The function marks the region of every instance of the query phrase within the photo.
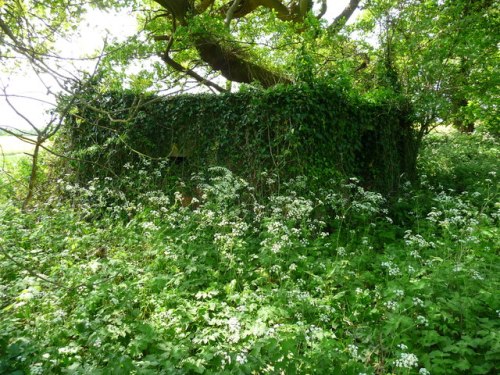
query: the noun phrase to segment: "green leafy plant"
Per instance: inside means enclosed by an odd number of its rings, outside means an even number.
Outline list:
[[[223,95],[184,95],[168,98],[135,94],[129,91],[100,93],[97,88],[76,100],[73,116],[68,119],[65,133],[58,141],[74,156],[68,167],[82,183],[94,177],[119,175],[126,171],[123,166],[144,156],[154,158],[170,158],[170,174],[186,179],[207,167],[223,165],[247,180],[259,189],[267,185],[261,178],[263,171],[278,177],[276,187],[280,188],[280,182],[301,175],[318,178],[317,182],[326,181],[339,173],[362,178],[364,185],[387,193],[397,190],[401,177],[413,178],[416,154],[415,138],[409,122],[406,107],[401,99],[388,98],[376,100],[363,98],[352,89],[334,81],[293,86],[283,86],[262,92],[252,91]],[[151,174],[157,169],[156,163],[152,163]]]
[[[420,156],[419,169],[428,175],[417,184],[404,186],[399,203],[363,188],[356,179],[336,178],[313,190],[314,182],[305,176],[282,182],[279,192],[259,197],[251,184],[223,167],[208,168],[183,186],[180,181],[167,190],[155,189],[161,176],[148,174],[148,160],[128,165],[121,179],[95,178],[84,185],[60,179],[52,197],[23,212],[13,200],[4,200],[0,207],[0,308],[0,373],[48,373],[229,373],[448,374],[494,374],[498,360],[499,299],[498,256],[498,177],[489,170],[464,191],[445,189],[430,183],[440,179],[432,161],[438,157],[442,165],[456,159],[437,137]],[[485,139],[478,135],[458,142],[476,146]],[[276,176],[264,174],[266,184],[276,185]],[[483,151],[492,153],[496,143],[482,144]],[[196,186],[186,201],[188,185]]]

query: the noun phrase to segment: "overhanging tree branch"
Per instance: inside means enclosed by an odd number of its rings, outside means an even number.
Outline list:
[[[339,30],[346,24],[357,8],[361,0],[350,0],[349,3],[344,9],[339,16],[336,17],[333,21],[328,27],[329,31],[337,31]]]
[[[233,18],[235,12],[237,8],[240,4],[241,0],[234,0],[232,4],[228,10],[226,14],[225,23],[225,27],[228,28],[230,27],[230,23]]]
[[[318,19],[320,19],[326,14],[327,8],[327,0],[322,0],[320,11],[318,15],[316,15],[317,20]]]
[[[161,57],[164,62],[168,65],[174,69],[179,72],[184,73],[193,78],[197,81],[205,85],[205,86],[213,88],[219,92],[223,93],[228,91],[226,90],[215,83],[203,77],[194,71],[190,69],[184,67],[180,64],[171,58],[168,53],[164,53]]]
[[[293,82],[287,75],[256,61],[251,54],[247,53],[239,41],[233,39],[226,34],[215,31],[209,27],[204,28],[203,22],[196,22],[196,27],[188,32],[187,39],[196,49],[201,59],[212,69],[221,73],[223,77],[231,81],[250,84],[258,82],[262,87],[266,88],[279,84],[289,84]],[[313,0],[296,0],[292,1],[270,0],[233,0],[213,11],[208,11],[211,16],[221,17],[227,31],[232,20],[242,18],[252,13],[258,8],[264,8],[274,11],[280,21],[299,23],[304,22],[307,15],[313,9]],[[193,21],[197,20],[200,14],[206,12],[208,8],[214,5],[214,0],[203,0],[196,5],[194,1],[188,0],[153,0],[171,14],[173,22],[178,22],[183,26],[187,26]],[[210,88],[222,92],[226,90],[203,77],[192,69],[188,69],[171,57],[168,50],[162,55],[163,61],[170,67],[191,77]],[[355,11],[361,0],[351,0],[347,6],[327,29],[339,31]],[[321,7],[316,17],[321,18],[326,13],[327,1],[321,0]],[[155,40],[168,40],[172,42],[171,37],[159,36]]]
[[[194,44],[199,53],[202,60],[215,70],[220,72],[226,78],[231,81],[250,84],[254,82],[258,82],[265,88],[273,86],[280,83],[287,84],[291,83],[290,79],[263,66],[252,62],[245,55],[242,49],[237,46],[225,46],[219,40],[207,33],[194,35]]]
[[[175,14],[172,13],[173,22],[172,27],[172,35],[168,38],[168,42],[164,52],[161,56],[161,58],[166,64],[172,68],[177,71],[185,74],[193,78],[197,81],[208,87],[216,90],[221,93],[224,92],[228,92],[225,89],[213,82],[203,77],[194,71],[194,70],[183,67],[182,65],[174,60],[170,56],[170,51],[174,41],[174,37],[177,27]]]

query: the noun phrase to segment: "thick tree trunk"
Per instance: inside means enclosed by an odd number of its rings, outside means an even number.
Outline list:
[[[258,82],[265,88],[273,86],[280,83],[286,84],[293,83],[290,79],[265,67],[256,64],[250,61],[245,57],[243,52],[223,46],[214,38],[207,34],[199,34],[194,36],[194,42],[202,60],[208,64],[213,69],[220,72],[228,80],[241,83],[247,83]]]

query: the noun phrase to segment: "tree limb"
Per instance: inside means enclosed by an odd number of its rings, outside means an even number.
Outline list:
[[[153,0],[164,8],[171,12],[172,15],[177,19],[178,19],[181,24],[184,24],[185,22],[186,15],[191,8],[191,4],[189,0]]]
[[[225,27],[228,28],[230,27],[230,23],[233,18],[235,12],[237,8],[240,4],[241,0],[234,0],[227,12],[226,14],[225,23]]]
[[[199,53],[202,60],[215,70],[220,71],[223,76],[229,80],[237,82],[250,84],[254,82],[259,82],[265,89],[280,83],[288,84],[292,82],[285,76],[275,72],[265,67],[249,61],[240,49],[224,45],[218,40],[207,33],[199,34],[193,36],[195,46]]]
[[[318,15],[316,15],[317,20],[318,19],[320,19],[326,14],[327,8],[327,0],[322,0],[320,11]]]
[[[277,0],[242,0],[237,2],[239,6],[235,6],[235,10],[232,17],[235,18],[241,18],[252,12],[256,9],[261,6],[276,11],[278,18],[283,19],[281,20],[289,19],[289,10],[281,1]],[[237,1],[238,0],[234,0],[231,6]]]
[[[13,111],[29,125],[35,131],[37,135],[40,135],[42,132],[29,118],[19,111],[17,107],[15,105],[14,106],[10,100],[5,87],[2,88],[4,98],[5,97],[6,102]]]
[[[329,24],[328,30],[331,31],[339,30],[345,25],[357,8],[361,0],[350,0],[349,3],[341,13],[340,15],[336,17],[330,25]]]
[[[197,5],[195,5],[195,9],[198,14],[202,13],[211,6],[213,5],[215,0],[201,0],[199,4]]]
[[[13,33],[9,26],[5,23],[3,19],[0,16],[0,28],[14,43],[18,44],[17,38],[16,37]]]
[[[279,83],[291,84],[291,80],[282,74],[276,73],[264,66],[251,62],[242,49],[233,43],[228,44],[215,37],[208,31],[199,31],[190,35],[194,45],[203,61],[216,71],[220,72],[227,80],[243,83],[259,82],[265,88],[273,86]],[[250,13],[258,7],[262,6],[276,11],[278,18],[290,21],[290,13],[280,0],[233,0],[225,14],[225,23],[227,28],[232,19],[242,17]],[[227,92],[227,90],[201,76],[192,69],[187,69],[170,57],[169,51],[173,41],[173,34],[175,34],[175,23],[179,16],[184,18],[186,14],[174,9],[173,4],[179,4],[190,0],[176,0],[172,2],[165,0],[154,0],[170,12],[174,21],[174,31],[169,40],[167,48],[161,57],[164,62],[175,70],[184,73],[201,83],[220,92]],[[305,15],[312,4],[312,0],[299,0]],[[156,39],[168,39],[163,36]],[[298,15],[303,14],[297,9]]]
[[[228,91],[215,83],[203,77],[194,71],[190,69],[184,67],[180,64],[171,58],[168,53],[164,53],[161,57],[164,62],[171,67],[177,71],[184,73],[193,78],[197,81],[222,93]]]
[[[228,91],[213,82],[203,77],[194,71],[194,70],[183,67],[182,65],[174,60],[170,56],[170,50],[172,46],[174,41],[174,37],[177,27],[177,19],[174,13],[172,13],[173,22],[172,27],[172,35],[168,38],[168,42],[164,52],[161,56],[161,58],[164,62],[175,70],[179,72],[183,73],[193,78],[197,81],[201,83],[210,88],[212,88],[220,92],[226,92]]]

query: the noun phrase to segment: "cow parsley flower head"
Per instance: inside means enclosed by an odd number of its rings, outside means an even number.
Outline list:
[[[361,358],[361,357],[358,352],[358,348],[357,346],[353,344],[349,344],[347,348],[349,353],[354,360],[360,360]]]
[[[241,365],[245,364],[247,361],[247,353],[243,351],[239,353],[238,353],[236,357],[236,362],[240,364]]]
[[[411,353],[400,353],[400,358],[395,361],[395,366],[401,368],[408,368],[417,367],[418,365],[418,359],[416,355]]]
[[[424,307],[424,301],[417,297],[414,297],[413,300],[413,305],[416,306]]]
[[[228,328],[231,333],[235,333],[239,332],[241,327],[240,323],[236,317],[231,317],[227,322]]]
[[[423,316],[422,315],[418,315],[416,319],[417,319],[417,323],[424,326],[428,326],[429,325],[429,321]]]
[[[386,301],[388,302],[384,302],[384,305],[388,310],[393,311],[397,309],[398,307],[398,303],[394,301]]]

